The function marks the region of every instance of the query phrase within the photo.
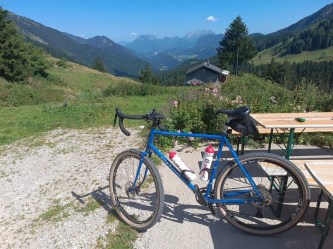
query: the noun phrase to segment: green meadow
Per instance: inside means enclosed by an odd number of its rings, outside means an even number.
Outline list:
[[[291,63],[300,63],[306,61],[317,61],[315,62],[324,61],[328,61],[333,59],[333,46],[329,47],[325,49],[318,50],[307,52],[309,51],[303,51],[303,52],[299,54],[285,55],[280,55],[285,51],[281,50],[281,48],[282,44],[279,44],[269,49],[266,49],[258,53],[251,61],[254,64],[252,65],[269,64],[273,58],[276,62],[284,63],[282,62],[287,61]]]
[[[32,78],[26,83],[10,83],[0,79],[0,144],[9,144],[20,139],[39,135],[57,128],[68,129],[81,129],[95,127],[105,127],[113,125],[115,107],[120,107],[124,113],[133,114],[145,114],[154,108],[173,119],[167,122],[168,128],[186,130],[196,132],[219,132],[221,123],[214,121],[213,113],[216,109],[223,108],[230,109],[249,104],[253,112],[297,112],[306,110],[317,111],[328,111],[333,109],[333,99],[332,94],[325,93],[310,83],[301,85],[292,92],[288,88],[252,75],[232,76],[222,85],[208,85],[200,87],[169,87],[146,84],[142,84],[128,78],[120,78],[93,70],[76,64],[55,59],[49,58],[50,67],[47,78]],[[172,100],[178,100],[181,104],[176,113],[170,104]],[[138,126],[143,122],[127,120],[125,125],[132,126]],[[217,88],[218,92],[214,93],[213,88]]]

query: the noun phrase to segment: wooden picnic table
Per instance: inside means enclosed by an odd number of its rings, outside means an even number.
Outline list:
[[[319,133],[321,129],[326,130],[331,128],[333,133],[333,112],[309,112],[307,113],[257,113],[251,114],[252,117],[258,124],[267,129],[271,129],[271,134],[273,133],[273,129],[276,129],[289,131],[288,143],[286,148],[287,152],[285,157],[289,160],[292,151],[295,129],[302,129],[302,131],[307,132],[307,129],[318,129]],[[303,122],[296,120],[299,118],[303,119]]]
[[[317,225],[323,229],[321,238],[319,244],[318,248],[322,248],[330,226],[331,221],[333,214],[333,162],[323,161],[319,161],[317,162],[313,162],[305,163],[305,166],[315,181],[317,182],[321,189],[321,191],[318,197],[317,206],[315,212],[315,218]],[[328,198],[328,202],[329,204],[325,219],[323,224],[321,224],[318,218],[318,214],[323,193],[325,193]]]

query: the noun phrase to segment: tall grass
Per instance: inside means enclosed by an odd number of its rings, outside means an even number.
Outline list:
[[[162,95],[169,94],[171,95],[186,91],[186,87],[168,87],[156,85],[148,84],[141,84],[129,83],[127,84],[112,84],[105,90],[104,91],[104,96],[143,96]]]

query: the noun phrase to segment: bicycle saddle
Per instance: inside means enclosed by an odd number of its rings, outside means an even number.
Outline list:
[[[242,119],[249,115],[251,111],[250,108],[251,107],[245,106],[232,110],[227,110],[221,109],[216,111],[215,114],[225,114],[229,117],[233,118]]]

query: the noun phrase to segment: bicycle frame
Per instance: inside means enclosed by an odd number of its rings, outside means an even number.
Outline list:
[[[207,134],[193,133],[173,132],[157,130],[155,128],[151,128],[146,148],[141,154],[141,158],[135,180],[133,184],[134,188],[141,170],[143,160],[145,156],[151,156],[153,151],[184,183],[196,194],[196,189],[194,185],[184,176],[178,170],[164,155],[153,143],[154,143],[155,136],[161,135],[162,136],[189,137],[201,138],[206,139],[219,141],[219,146],[216,159],[213,165],[210,178],[206,187],[207,189],[204,195],[205,200],[210,204],[213,203],[243,204],[246,203],[256,202],[260,201],[262,196],[252,178],[244,167],[239,160],[237,155],[227,138],[226,135],[209,135]],[[224,195],[227,197],[236,197],[233,199],[222,200],[214,199],[210,198],[209,194],[213,187],[212,185],[217,173],[219,163],[222,156],[222,150],[225,144],[226,145],[240,168],[251,185],[253,189],[244,190],[240,191],[229,192]],[[246,199],[242,198],[236,198],[239,194],[240,195],[248,193],[255,191],[258,197],[254,197]],[[144,180],[147,173],[146,169]]]

